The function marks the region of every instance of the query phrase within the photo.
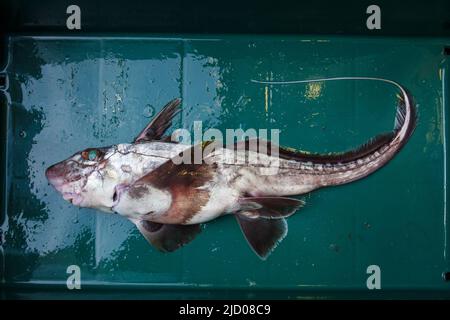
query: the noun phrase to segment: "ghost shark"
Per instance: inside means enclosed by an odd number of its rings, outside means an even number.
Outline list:
[[[149,243],[161,251],[171,252],[191,241],[201,230],[201,224],[225,215],[234,215],[249,245],[260,258],[265,259],[287,234],[286,219],[304,205],[303,201],[289,196],[305,194],[320,188],[345,184],[365,177],[387,164],[406,143],[412,134],[416,125],[416,108],[411,96],[406,89],[394,81],[375,78],[350,78],[354,79],[382,81],[394,85],[400,90],[395,125],[392,131],[377,136],[358,148],[347,152],[334,154],[313,154],[280,147],[276,155],[268,153],[262,154],[249,140],[236,143],[204,153],[200,163],[178,163],[173,159],[191,153],[197,148],[204,150],[207,143],[192,146],[171,142],[165,133],[180,110],[181,100],[172,99],[142,131],[132,143],[124,143],[106,147],[87,148],[46,169],[46,178],[64,198],[76,206],[94,208],[110,213],[115,212],[131,220]],[[228,159],[246,159],[252,155],[261,161],[249,163],[245,161],[237,163]],[[273,149],[269,141],[257,140],[259,146],[264,145],[264,150]],[[262,170],[269,168],[276,163],[276,174],[263,174]]]

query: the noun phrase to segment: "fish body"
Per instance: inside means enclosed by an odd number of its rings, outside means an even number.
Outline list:
[[[401,91],[394,130],[378,136],[359,148],[345,153],[328,155],[310,154],[276,146],[277,153],[262,153],[260,146],[265,146],[264,150],[275,150],[270,142],[256,139],[216,148],[201,144],[192,146],[169,142],[164,133],[171,124],[171,120],[179,111],[180,100],[176,99],[170,102],[138,136],[133,143],[100,148],[88,148],[47,169],[46,174],[49,181],[66,199],[79,206],[96,208],[106,212],[115,212],[131,220],[150,243],[162,251],[173,251],[192,240],[201,229],[199,225],[227,214],[234,214],[249,244],[259,257],[265,259],[287,233],[286,218],[303,206],[304,202],[288,196],[305,194],[320,188],[348,183],[365,177],[388,163],[406,143],[413,132],[416,124],[416,110],[411,95],[401,85],[389,80],[377,79],[396,85]],[[202,154],[201,161],[177,161],[181,159],[191,159],[198,150]]]

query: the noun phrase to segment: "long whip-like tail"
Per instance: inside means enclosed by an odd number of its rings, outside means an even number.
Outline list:
[[[395,86],[400,90],[399,103],[395,120],[394,131],[377,136],[358,148],[344,153],[330,154],[314,154],[297,151],[287,150],[280,149],[280,156],[293,160],[318,164],[329,164],[339,166],[344,169],[350,168],[355,172],[344,179],[339,181],[335,180],[333,184],[338,184],[345,183],[359,179],[373,172],[382,166],[387,162],[405,145],[415,128],[417,121],[417,113],[415,104],[411,95],[408,90],[397,82],[388,79],[372,77],[334,77],[330,78],[326,78],[306,80],[282,81],[267,81],[251,80],[251,82],[269,85],[284,85],[332,81],[348,80],[359,81],[375,81],[387,83]],[[359,165],[353,165],[353,163],[359,164],[370,162],[377,164],[361,170]]]

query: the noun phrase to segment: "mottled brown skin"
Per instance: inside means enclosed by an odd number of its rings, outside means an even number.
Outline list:
[[[153,174],[145,176],[137,181],[129,190],[130,197],[137,198],[143,197],[146,190],[145,185],[150,185],[155,188],[168,191],[172,196],[172,200],[170,208],[164,215],[164,223],[186,223],[205,206],[209,199],[209,191],[205,189],[200,188],[213,179],[215,172],[216,164],[208,164],[204,163],[200,164],[175,164],[171,161],[168,161],[151,173]],[[195,146],[188,150],[193,158]]]

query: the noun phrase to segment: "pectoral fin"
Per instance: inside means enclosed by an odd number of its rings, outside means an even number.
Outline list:
[[[265,260],[271,252],[275,249],[279,242],[281,242],[286,235],[288,230],[287,223],[284,218],[277,219],[255,218],[250,218],[246,215],[236,214],[236,218],[245,237],[250,246],[261,259]]]
[[[270,219],[284,218],[289,216],[304,205],[304,201],[292,198],[280,197],[247,197],[245,198],[241,198],[239,201],[242,212],[241,214],[246,215],[253,218],[258,217]]]
[[[143,220],[132,220],[146,240],[157,249],[163,252],[172,252],[193,240],[195,237],[201,230],[200,224],[190,225],[161,224]]]
[[[163,108],[154,118],[139,134],[135,140],[135,143],[144,141],[157,140],[161,139],[166,130],[171,126],[173,117],[180,111],[181,100],[177,98],[178,99],[174,99],[164,106]]]

